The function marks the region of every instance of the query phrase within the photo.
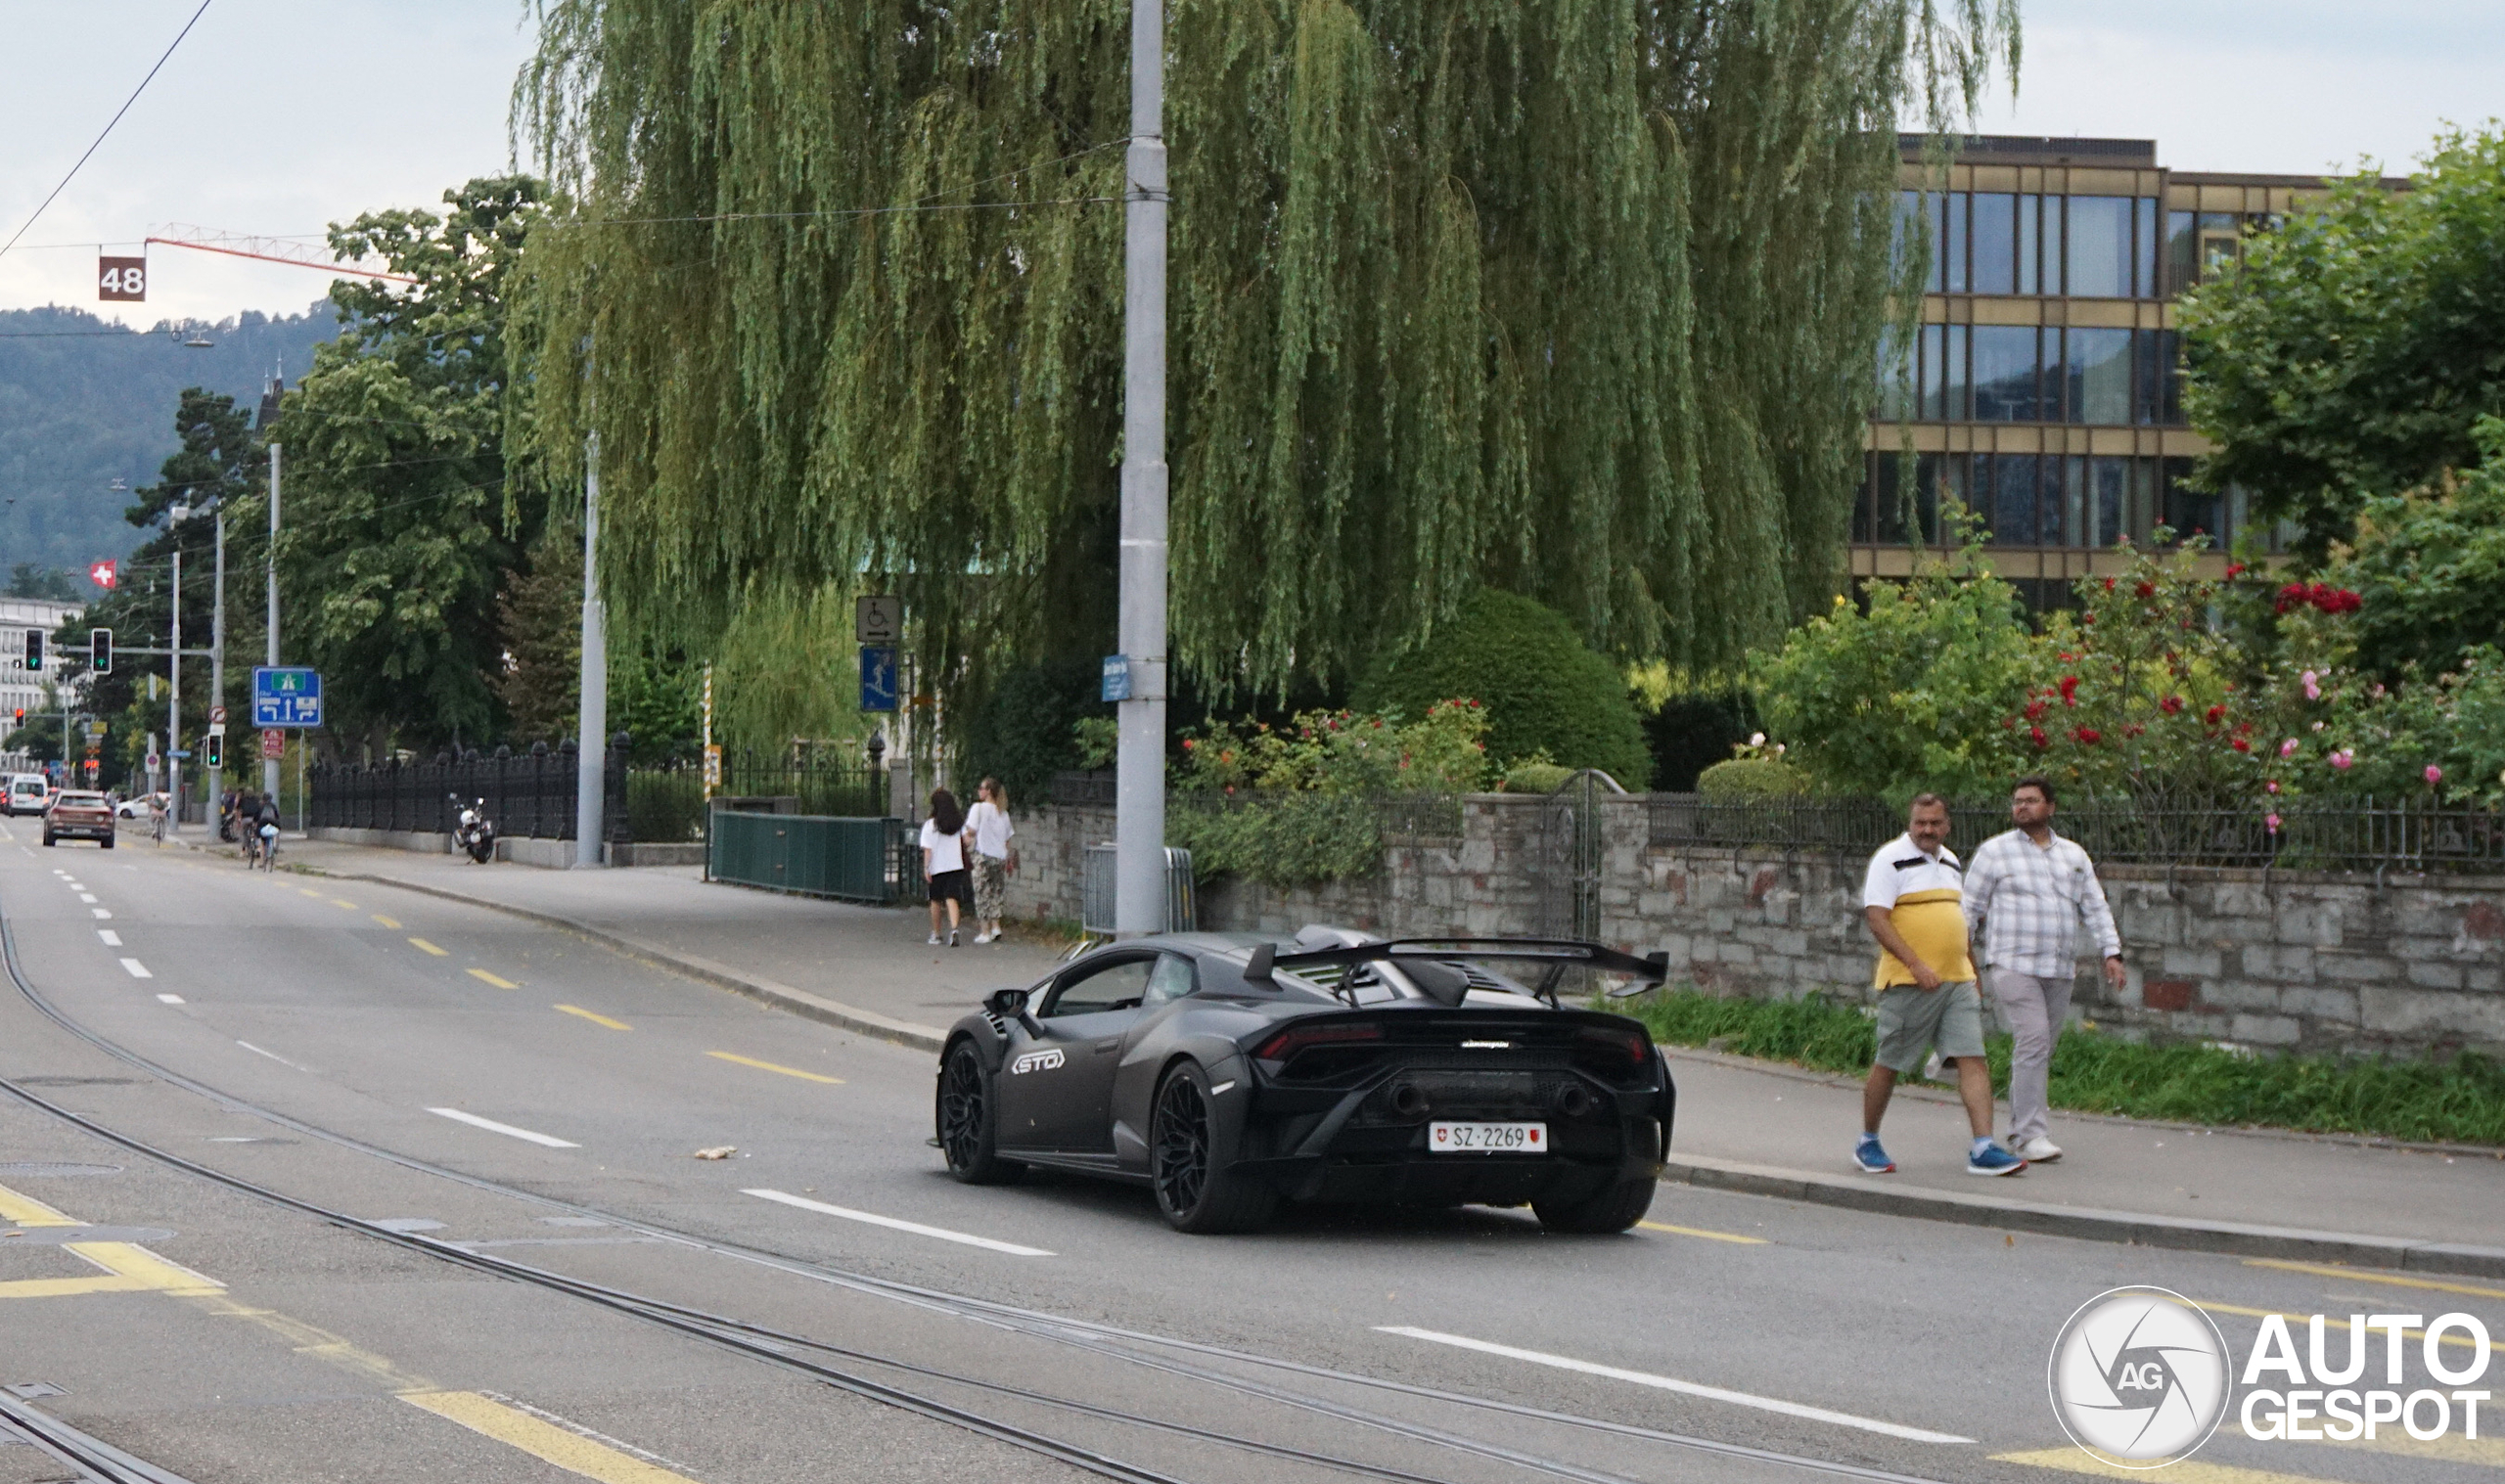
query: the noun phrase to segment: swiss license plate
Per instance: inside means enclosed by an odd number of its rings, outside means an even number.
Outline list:
[[[1547,1147],[1545,1123],[1536,1122],[1474,1122],[1435,1121],[1430,1126],[1430,1151],[1436,1153],[1489,1153],[1543,1154]]]

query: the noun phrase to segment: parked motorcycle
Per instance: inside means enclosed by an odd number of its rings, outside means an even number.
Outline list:
[[[449,796],[458,810],[453,835],[456,845],[476,863],[485,864],[494,857],[496,832],[495,825],[485,817],[483,796],[466,804],[455,794]]]

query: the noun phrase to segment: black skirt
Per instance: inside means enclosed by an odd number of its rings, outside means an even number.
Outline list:
[[[959,869],[934,873],[929,878],[928,900],[933,903],[953,900],[970,907],[972,902],[971,876],[967,869]]]

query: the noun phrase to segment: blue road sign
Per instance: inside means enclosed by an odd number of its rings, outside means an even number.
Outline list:
[[[297,667],[255,667],[252,672],[252,726],[256,728],[305,728],[321,726],[323,722],[321,680],[317,670]]]
[[[860,681],[858,709],[865,713],[894,713],[897,709],[897,651],[890,647],[865,646],[860,649]]]
[[[1109,655],[1102,660],[1101,700],[1108,702],[1127,701],[1131,695],[1130,675],[1127,657],[1123,655]]]

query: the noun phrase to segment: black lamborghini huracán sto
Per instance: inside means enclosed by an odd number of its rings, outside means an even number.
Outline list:
[[[1309,926],[1292,942],[1252,934],[1185,932],[1097,947],[1029,989],[1000,989],[951,1029],[941,1054],[935,1102],[936,1141],[953,1175],[969,1183],[1009,1182],[1033,1165],[1148,1185],[1169,1224],[1192,1234],[1255,1229],[1286,1201],[1530,1205],[1549,1231],[1609,1234],[1631,1228],[1648,1210],[1667,1147],[1676,1097],[1666,1064],[1639,1021],[1560,1004],[1559,986],[1596,974],[1623,978],[1618,994],[1659,985],[1667,964],[1582,942],[1545,939],[1381,940],[1344,929]]]

